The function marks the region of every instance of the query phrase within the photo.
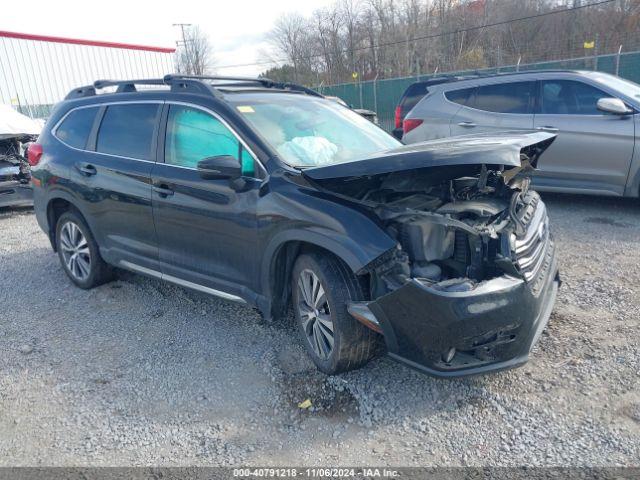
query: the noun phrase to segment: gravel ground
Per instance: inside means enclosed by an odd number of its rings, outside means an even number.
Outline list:
[[[382,465],[407,466],[462,465],[603,466],[640,464],[640,347],[639,343],[640,275],[640,204],[635,200],[545,195],[558,245],[564,283],[551,321],[527,365],[517,370],[459,380],[439,380],[424,376],[383,357],[356,371],[330,378],[318,373],[307,359],[290,324],[267,324],[251,309],[125,272],[118,280],[89,292],[74,288],[66,278],[30,210],[0,210],[0,466],[43,465]],[[314,407],[301,411],[297,405],[308,397]]]

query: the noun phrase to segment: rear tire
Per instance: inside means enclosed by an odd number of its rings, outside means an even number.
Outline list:
[[[89,289],[107,282],[113,278],[113,272],[110,266],[106,264],[100,255],[98,245],[81,215],[74,211],[67,211],[60,216],[56,225],[56,244],[59,258],[64,271],[74,284],[83,289]]]
[[[361,300],[365,297],[357,278],[340,260],[329,254],[312,253],[299,256],[294,265],[292,273],[292,302],[297,324],[302,340],[309,355],[319,369],[326,374],[332,375],[357,368],[365,364],[379,352],[381,343],[379,335],[356,321],[347,311],[348,302]]]

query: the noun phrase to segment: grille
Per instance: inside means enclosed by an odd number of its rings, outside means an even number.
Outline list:
[[[529,200],[526,205],[522,214],[521,212],[521,220],[523,224],[528,225],[537,209],[538,205],[540,202],[540,198],[536,193],[527,197]]]
[[[526,227],[526,231],[523,235],[516,238],[515,245],[515,252],[517,264],[526,281],[531,282],[539,275],[545,262],[546,253],[550,240],[548,221],[545,204],[536,195],[527,206],[521,218]]]

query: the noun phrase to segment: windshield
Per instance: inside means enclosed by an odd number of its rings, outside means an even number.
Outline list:
[[[234,102],[237,110],[263,137],[277,152],[286,163],[295,167],[307,167],[329,165],[362,159],[374,153],[398,147],[402,144],[384,131],[350,109],[332,101],[321,98],[299,95],[273,93],[259,96],[246,95]]]
[[[640,85],[628,80],[615,76],[601,73],[594,76],[595,80],[601,83],[617,90],[627,96],[635,99],[640,100]]]

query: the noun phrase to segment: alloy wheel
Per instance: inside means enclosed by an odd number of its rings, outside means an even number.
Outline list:
[[[69,273],[78,281],[84,281],[89,277],[91,270],[91,256],[87,240],[76,223],[68,221],[61,227],[60,234],[60,248],[65,265]]]
[[[325,291],[318,277],[313,271],[306,269],[301,271],[297,284],[298,288],[299,297],[297,306],[303,329],[308,341],[316,354],[323,359],[327,359],[331,354],[334,344],[334,326],[331,319],[329,306]]]

